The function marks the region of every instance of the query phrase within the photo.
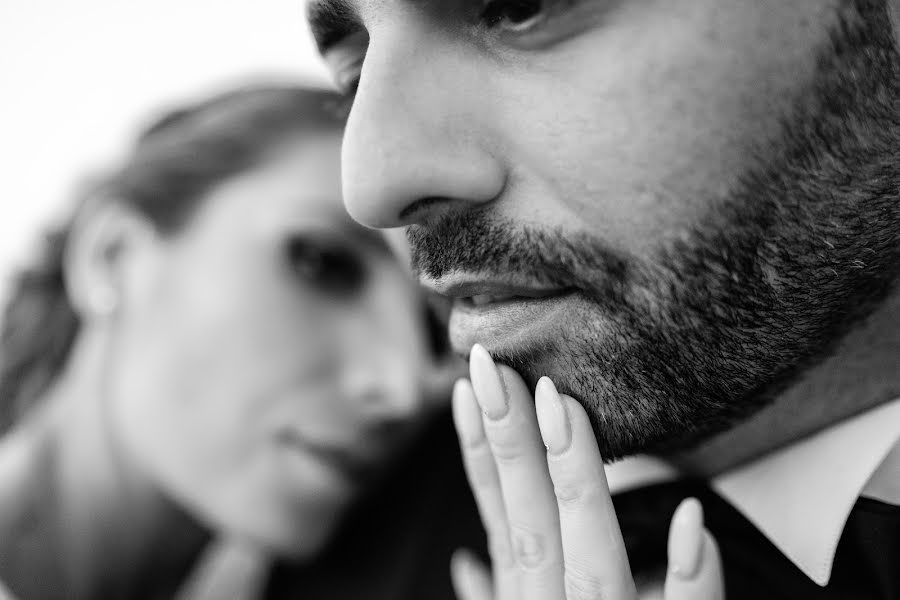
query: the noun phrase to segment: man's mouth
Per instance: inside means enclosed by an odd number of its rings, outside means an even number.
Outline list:
[[[438,280],[423,280],[423,283],[441,295],[464,304],[478,307],[492,304],[513,301],[538,300],[570,292],[566,288],[499,280],[478,280],[459,277],[449,277]]]
[[[472,305],[478,307],[494,303],[506,301],[513,299],[516,296],[507,295],[509,296],[495,296],[487,294],[480,294],[474,296],[463,298],[461,301]]]
[[[464,353],[476,342],[484,344],[489,350],[533,344],[550,333],[558,322],[560,308],[570,301],[576,290],[564,287],[495,278],[490,279],[456,275],[437,280],[426,280],[422,282],[440,294],[453,300],[453,308],[450,319],[450,335],[452,344],[457,351]]]

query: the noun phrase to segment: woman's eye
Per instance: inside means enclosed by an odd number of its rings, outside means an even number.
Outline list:
[[[343,95],[351,99],[355,93],[358,86],[368,46],[368,34],[364,31],[360,31],[347,36],[337,45],[326,51],[323,56],[325,62],[332,74],[336,85]]]
[[[338,87],[340,94],[336,105],[337,113],[345,119],[348,118],[355,99],[360,80],[358,74],[355,78],[350,79],[348,83],[341,83]]]
[[[545,18],[545,0],[486,0],[481,15],[482,20],[489,28],[510,31],[525,31],[534,26]]]
[[[296,277],[317,287],[322,291],[339,296],[351,296],[360,290],[365,283],[366,277],[365,267],[361,259],[354,253],[347,249],[324,246],[308,240],[297,238],[287,242],[287,258],[291,268]]]
[[[352,100],[356,93],[360,82],[360,72],[357,70],[348,74],[342,74],[336,78],[337,87],[341,95],[346,99]]]

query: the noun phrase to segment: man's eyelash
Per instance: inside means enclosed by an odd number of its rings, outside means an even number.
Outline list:
[[[518,10],[536,10],[535,14],[541,14],[545,8],[543,0],[486,0],[482,8],[480,17],[488,28],[493,28],[501,24],[508,15],[509,9]]]

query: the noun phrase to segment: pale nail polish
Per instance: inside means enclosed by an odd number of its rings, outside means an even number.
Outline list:
[[[459,583],[465,591],[466,597],[474,597],[474,581],[476,573],[476,561],[468,550],[462,549],[458,549],[451,557],[451,568],[459,579]]]
[[[693,579],[698,573],[702,557],[703,541],[703,515],[702,506],[699,501],[693,498],[689,498],[681,503],[676,510],[671,523],[668,542],[669,568],[672,574],[683,580]]]
[[[489,419],[498,420],[505,416],[508,411],[508,400],[505,385],[495,364],[489,353],[480,345],[476,344],[472,348],[470,356],[470,375],[476,398],[483,412]]]
[[[542,438],[549,454],[556,455],[563,453],[568,449],[571,443],[571,426],[568,416],[568,412],[562,399],[551,380],[546,377],[542,377],[537,384],[535,395],[537,417]]]
[[[459,438],[464,446],[470,447],[479,444],[484,438],[484,434],[480,409],[475,399],[471,383],[465,379],[459,379],[454,386],[453,391],[452,405],[453,417]]]

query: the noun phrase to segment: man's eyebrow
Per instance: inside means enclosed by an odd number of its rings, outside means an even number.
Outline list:
[[[307,17],[310,28],[320,53],[325,52],[346,37],[361,30],[362,25],[351,0],[308,0],[307,7]]]

